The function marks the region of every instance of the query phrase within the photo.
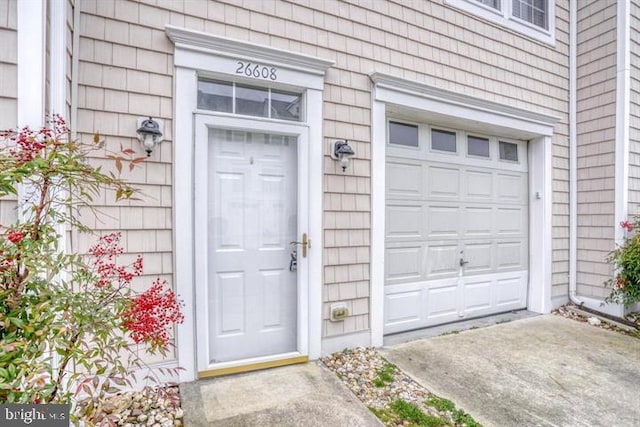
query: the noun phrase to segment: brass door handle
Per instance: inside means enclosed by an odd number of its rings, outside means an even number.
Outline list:
[[[308,248],[311,248],[311,241],[308,237],[307,233],[303,233],[302,236],[302,240],[301,242],[293,241],[289,243],[291,246],[296,245],[300,245],[302,248],[302,255],[303,257],[307,257],[307,252]]]

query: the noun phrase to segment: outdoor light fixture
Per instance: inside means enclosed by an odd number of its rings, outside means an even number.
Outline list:
[[[333,157],[338,160],[343,171],[344,172],[349,165],[351,157],[355,155],[354,149],[350,146],[346,140],[342,141],[336,141],[334,146]]]
[[[162,123],[155,120],[151,117],[147,118],[140,118],[137,123],[138,127],[137,132],[139,141],[140,141],[148,156],[150,156],[155,146],[161,142],[163,135],[162,130],[163,128]]]

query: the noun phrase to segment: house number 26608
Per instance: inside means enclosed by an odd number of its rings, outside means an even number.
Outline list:
[[[244,75],[248,77],[267,79],[274,81],[277,80],[277,69],[273,67],[270,67],[262,65],[249,63],[238,61],[237,64],[236,74]]]

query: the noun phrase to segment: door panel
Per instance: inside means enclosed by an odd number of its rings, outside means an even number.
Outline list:
[[[209,129],[208,142],[208,189],[207,193],[208,267],[208,296],[209,364],[219,363],[297,351],[297,273],[289,269],[291,248],[289,242],[296,240],[298,232],[297,207],[297,141],[295,137],[229,130]]]

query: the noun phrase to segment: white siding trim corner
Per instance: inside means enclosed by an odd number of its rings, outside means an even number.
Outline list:
[[[377,89],[375,86],[372,90],[372,113],[371,170],[372,205],[371,214],[372,219],[371,238],[371,249],[370,278],[371,282],[370,307],[371,346],[378,347],[383,346],[384,326],[384,304],[385,250],[384,246],[385,219],[386,208],[385,204],[386,170],[385,162],[386,154],[386,119],[385,102],[377,100]]]
[[[616,106],[615,185],[615,244],[622,244],[624,240],[624,230],[619,226],[620,222],[627,219],[628,211],[629,144],[630,128],[630,99],[631,93],[630,84],[630,0],[617,0],[617,47],[616,90]]]
[[[529,155],[529,257],[529,283],[528,310],[540,313],[549,313],[553,307],[551,290],[552,286],[552,142],[550,136],[543,136],[530,140],[528,145]]]
[[[195,309],[194,264],[194,257],[193,184],[193,171],[190,167],[194,160],[194,134],[193,111],[197,103],[197,92],[196,87],[197,76],[194,70],[176,68],[174,76],[174,100],[175,104],[174,133],[174,147],[173,178],[173,221],[174,227],[173,238],[175,275],[175,284],[177,293],[184,303],[184,322],[177,326],[175,342],[178,361],[182,369],[180,373],[180,382],[195,381],[197,374],[196,370]]]
[[[17,63],[18,68],[17,85],[18,100],[17,115],[19,128],[26,125],[37,127],[43,126],[45,106],[45,89],[46,27],[46,4],[44,0],[33,0],[31,1],[19,1],[17,5]]]
[[[308,284],[307,290],[308,294],[307,312],[306,316],[308,333],[307,340],[308,357],[312,360],[320,358],[322,349],[322,289],[324,281],[323,271],[322,252],[324,245],[323,218],[323,193],[322,189],[323,181],[323,135],[322,131],[323,125],[323,94],[321,90],[307,89],[306,94],[307,116],[307,123],[309,127],[308,139],[310,159],[318,159],[309,163],[309,210],[308,225],[309,235],[314,245],[309,251],[309,258],[308,271],[309,277],[314,279]]]
[[[67,12],[66,14],[67,5],[66,1],[50,3],[50,28],[49,32],[50,42],[50,90],[49,109],[51,113],[64,115],[66,107],[66,75],[65,71],[66,61]]]
[[[31,1],[20,1],[17,5],[17,126],[21,128],[28,125],[33,129],[37,129],[43,126],[45,113],[46,47],[46,5],[45,0],[35,0]],[[26,213],[24,207],[27,189],[25,184],[20,184],[18,188],[18,216],[20,220],[24,220]]]

